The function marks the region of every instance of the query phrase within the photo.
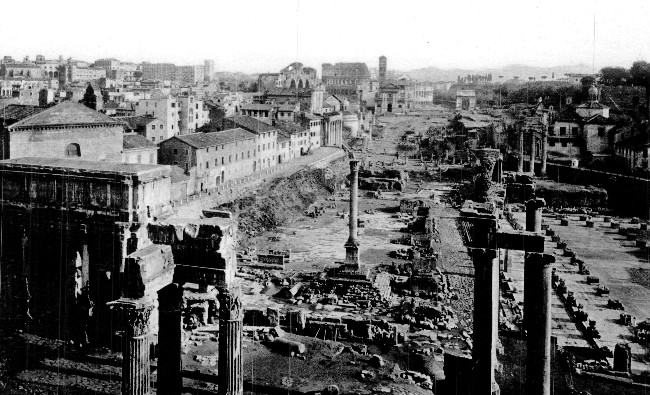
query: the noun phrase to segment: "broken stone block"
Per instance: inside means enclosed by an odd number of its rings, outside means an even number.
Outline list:
[[[383,367],[385,364],[385,363],[384,359],[380,356],[376,354],[373,354],[370,359],[370,362],[372,366],[379,368],[379,367]]]
[[[175,265],[171,247],[167,245],[162,245],[154,244],[136,251],[129,255],[125,258],[123,270],[124,282],[124,297],[135,299],[156,295],[159,290],[172,282],[174,274]]]

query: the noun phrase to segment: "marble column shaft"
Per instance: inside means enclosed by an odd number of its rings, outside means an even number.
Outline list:
[[[235,287],[231,287],[227,289],[220,289],[218,294],[219,308],[219,333],[218,378],[218,395],[243,395],[242,339],[243,321],[243,313],[241,301],[241,291]]]
[[[157,393],[163,395],[179,395],[182,390],[182,365],[181,354],[182,332],[182,311],[184,306],[182,285],[173,283],[161,289],[158,293],[159,309],[159,325],[158,342],[159,346],[158,361]]]
[[[122,384],[122,395],[147,395],[151,394],[150,375],[150,336],[149,319],[154,305],[138,306],[121,305],[125,325],[123,343]]]

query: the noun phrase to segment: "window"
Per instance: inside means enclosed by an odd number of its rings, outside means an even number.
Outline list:
[[[606,128],[604,127],[599,127],[598,130],[598,136],[600,137],[604,137],[606,134]]]
[[[566,147],[568,146],[568,142],[566,141],[562,141],[562,147]]]
[[[152,142],[155,142],[156,141],[156,137],[153,137],[152,135]]]
[[[571,129],[572,135],[577,135],[578,133],[578,127],[572,127]]]
[[[232,155],[229,155],[229,163],[233,162],[232,161]]]
[[[555,141],[549,141],[549,146],[554,147],[555,145]]]
[[[79,157],[81,156],[80,152],[80,148],[79,144],[75,143],[72,143],[67,145],[65,153],[66,157]]]
[[[236,154],[235,161],[239,160],[238,159],[238,154]]]
[[[221,159],[221,164],[223,165],[225,160],[223,156]]]
[[[209,161],[206,161],[205,167],[207,168],[205,169],[209,169]]]
[[[178,152],[178,150],[177,149],[173,149],[173,154],[177,154]]]

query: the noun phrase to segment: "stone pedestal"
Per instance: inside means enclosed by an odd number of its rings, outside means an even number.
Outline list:
[[[111,306],[119,309],[123,317],[124,330],[123,345],[122,380],[122,395],[147,395],[151,394],[150,378],[150,325],[149,321],[151,313],[153,309],[153,304],[147,301],[137,300],[122,299],[115,302],[111,302]]]
[[[499,392],[495,380],[495,369],[497,365],[496,352],[496,347],[498,332],[499,286],[499,262],[497,250],[475,249],[471,252],[475,270],[474,291],[474,324],[472,357],[474,364],[474,382],[472,386],[473,393],[480,394],[494,394]]]
[[[542,229],[542,210],[545,205],[545,200],[541,198],[535,198],[537,199],[532,199],[526,202],[526,231],[541,233]]]
[[[220,289],[218,297],[219,305],[219,333],[218,366],[218,395],[243,395],[242,339],[243,313],[240,295],[240,289],[236,287],[228,287],[230,288]]]
[[[350,173],[349,177],[350,183],[350,204],[349,227],[349,237],[344,246],[346,250],[346,264],[359,267],[359,243],[357,238],[358,232],[358,182],[359,160],[351,159],[350,162]]]
[[[527,333],[526,395],[551,395],[551,383],[550,379],[551,365],[551,265],[556,259],[551,255],[535,253],[527,253],[525,258],[524,271],[524,328]]]
[[[182,285],[173,283],[158,291],[159,311],[159,321],[158,342],[159,346],[158,359],[158,369],[157,394],[166,395],[180,395],[182,388],[182,370],[181,351],[182,329],[182,311],[184,306]]]

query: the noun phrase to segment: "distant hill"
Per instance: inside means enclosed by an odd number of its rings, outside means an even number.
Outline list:
[[[521,80],[527,81],[529,77],[534,77],[539,81],[542,76],[546,76],[547,80],[551,80],[554,74],[555,79],[563,78],[565,73],[592,73],[592,67],[585,64],[580,64],[576,65],[570,65],[550,67],[539,67],[523,65],[509,65],[501,68],[467,69],[444,69],[432,67],[417,69],[405,72],[403,73],[414,79],[420,80],[437,81],[456,81],[458,76],[466,76],[469,74],[478,74],[482,75],[491,73],[493,77],[493,82],[506,81],[511,79],[516,76]],[[500,80],[499,76],[504,76]],[[400,74],[400,72],[395,73]]]

